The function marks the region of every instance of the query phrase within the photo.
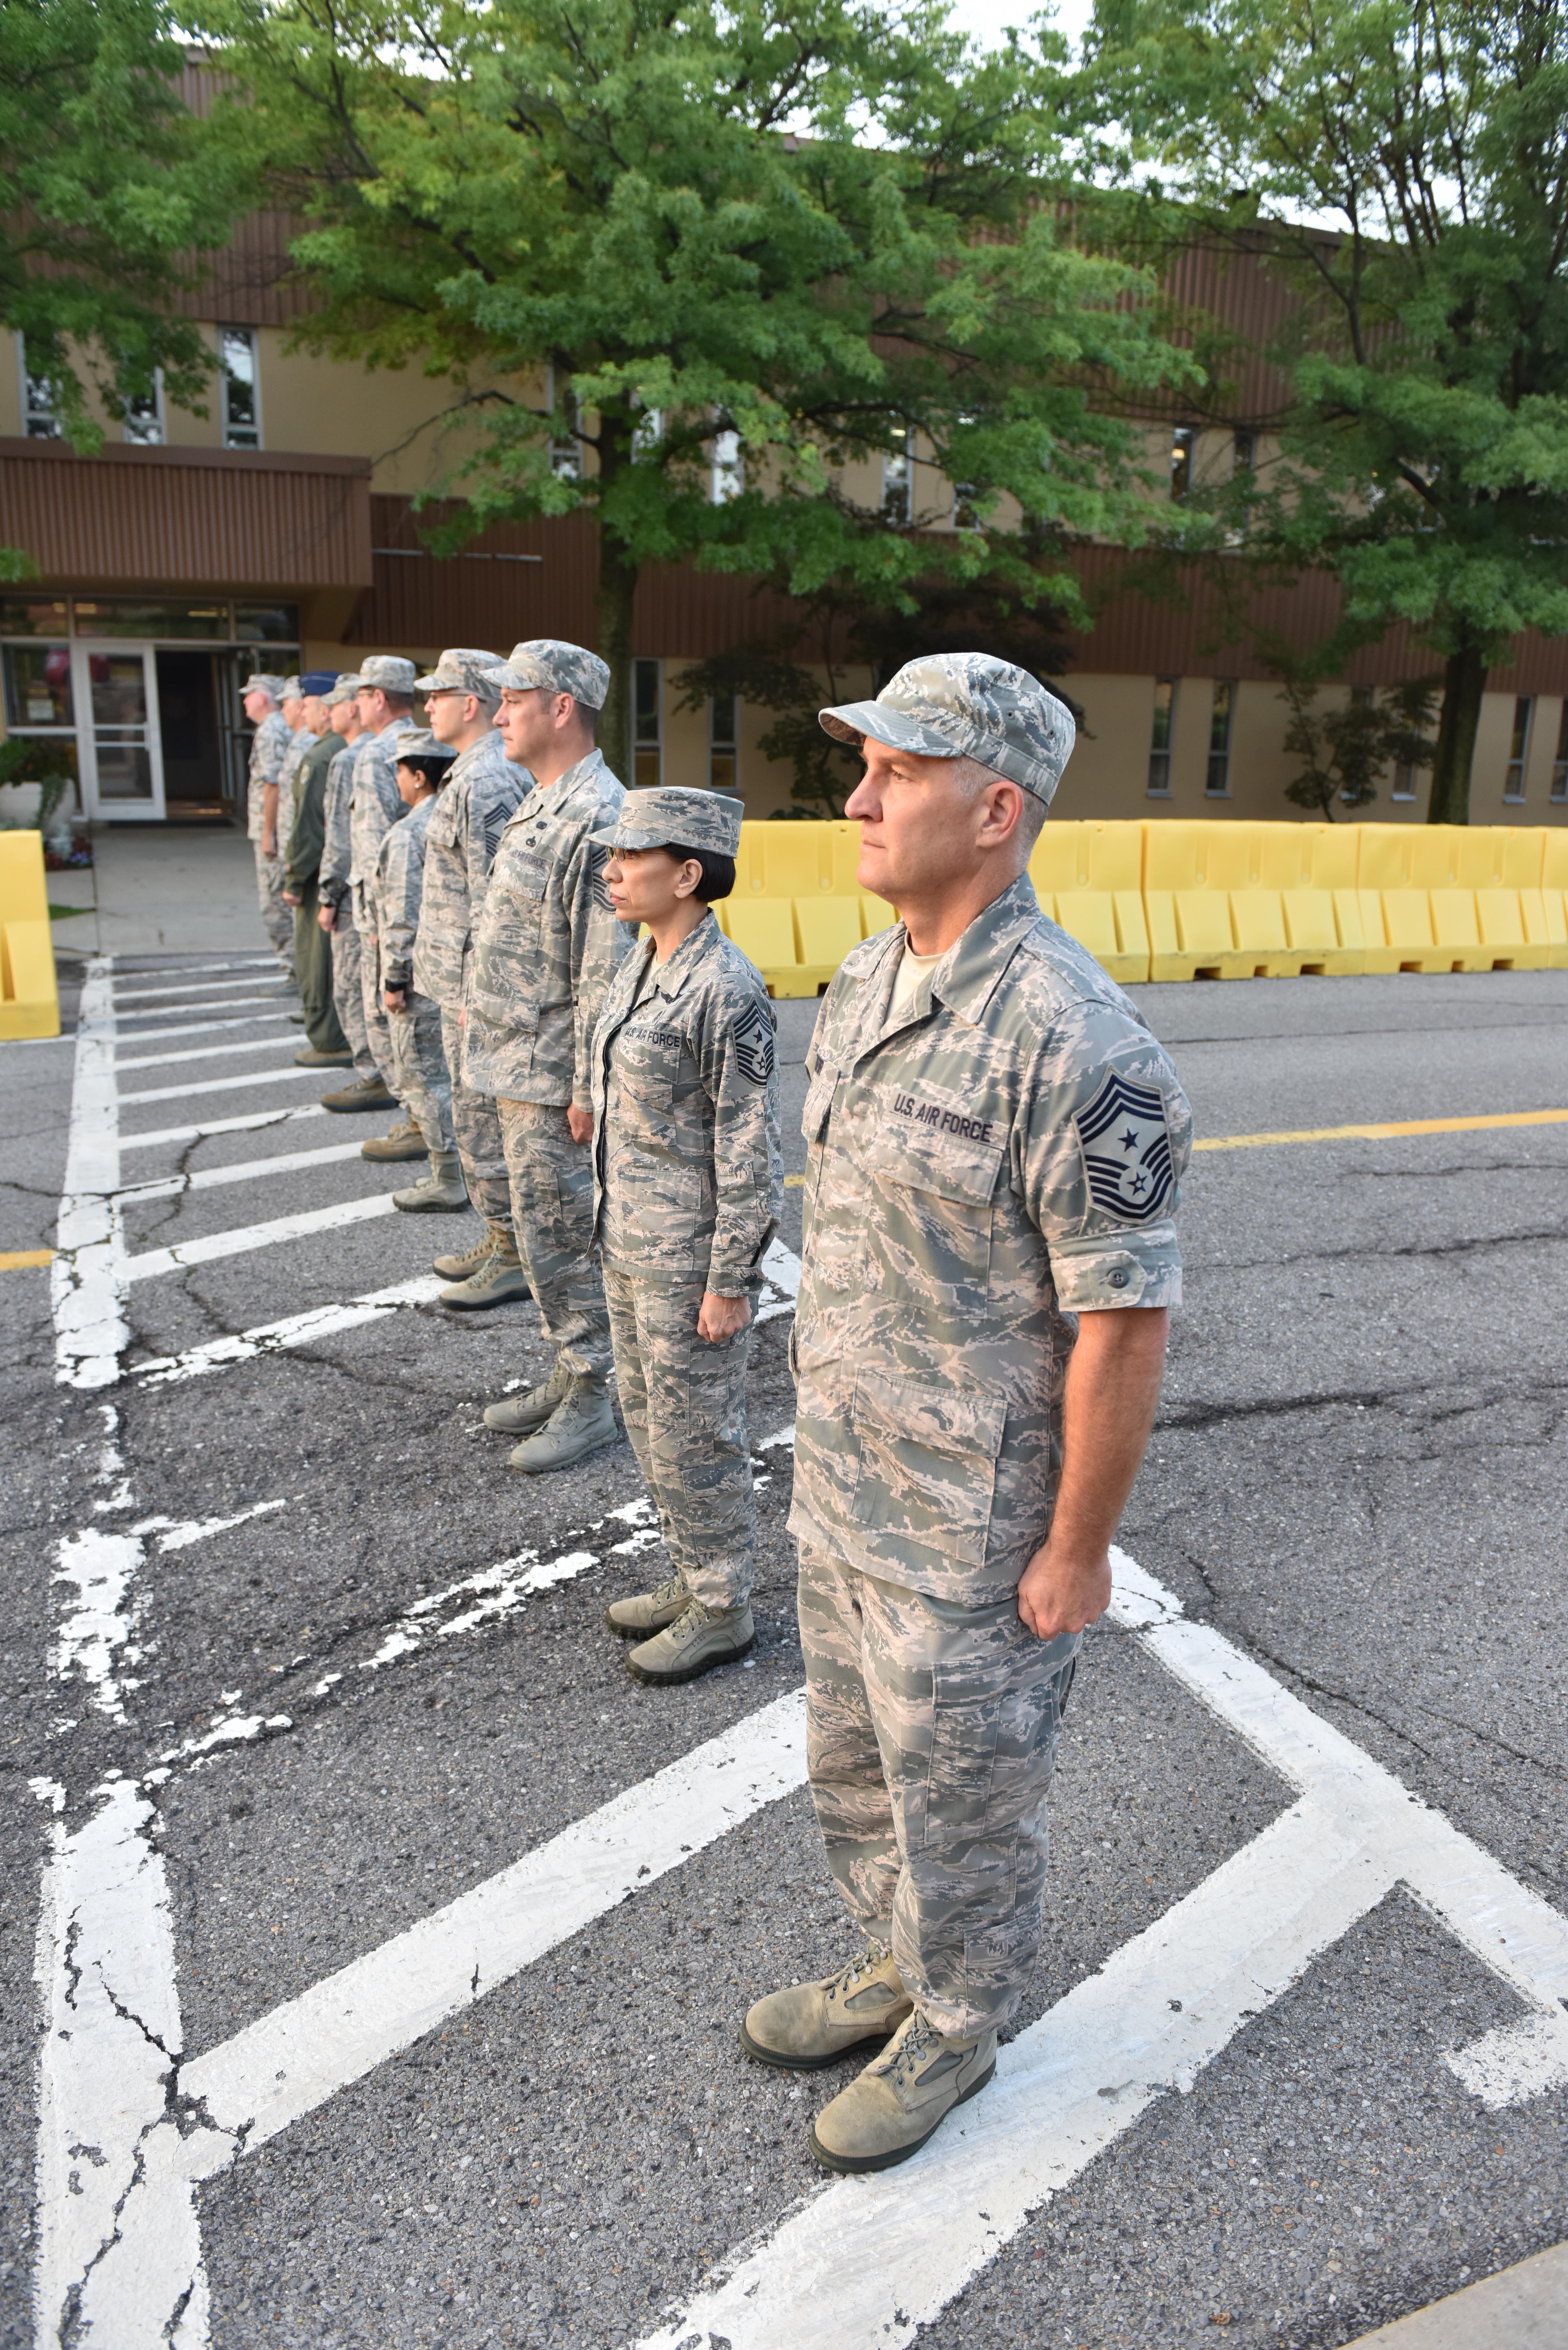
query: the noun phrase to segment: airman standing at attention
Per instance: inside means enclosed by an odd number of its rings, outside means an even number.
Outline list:
[[[363,731],[357,697],[361,680],[357,671],[337,676],[331,710],[332,724],[345,744],[329,764],[324,804],[322,856],[317,888],[320,928],[331,937],[334,1010],[353,1056],[353,1082],[322,1097],[321,1107],[330,1111],[348,1113],[393,1107],[397,1104],[370,1051],[364,1014],[360,943],[354,921],[349,875],[352,868],[351,808],[354,767]]]
[[[303,762],[319,737],[312,720],[313,698],[310,688],[317,681],[315,672],[308,683],[302,675],[286,679],[281,711],[291,730],[291,742],[285,754],[279,778],[275,834],[278,858],[286,870],[291,843],[296,801],[296,786]]]
[[[389,1093],[398,1096],[390,1036],[379,978],[375,882],[377,861],[386,832],[409,813],[397,789],[396,761],[400,739],[414,730],[412,705],[415,664],[401,657],[372,655],[360,663],[357,701],[363,733],[356,750],[350,807],[350,879],[353,917],[360,945],[361,997],[369,1049]],[[402,1104],[403,1115],[387,1135],[362,1145],[361,1155],[370,1159],[393,1161],[425,1157],[426,1148],[418,1125]]]
[[[429,1154],[429,1173],[422,1182],[392,1194],[395,1208],[407,1211],[462,1211],[468,1203],[453,1133],[452,1085],[441,1044],[440,1006],[414,984],[413,967],[423,888],[428,826],[456,755],[428,732],[404,733],[399,741],[395,776],[409,816],[388,830],[379,853],[376,875],[379,958],[399,1096],[418,1125]]]
[[[592,1038],[605,993],[631,937],[616,918],[603,879],[608,853],[592,841],[617,820],[626,793],[593,742],[610,674],[604,661],[580,647],[548,639],[521,643],[491,675],[502,692],[497,724],[511,761],[535,776],[535,788],[505,825],[475,931],[464,1017],[463,1083],[495,1098],[508,1170],[515,1243],[556,1362],[548,1378],[531,1391],[486,1409],[486,1424],[524,1438],[510,1455],[511,1465],[534,1472],[563,1467],[614,1439],[617,1428],[607,1391],[611,1349],[601,1274],[593,1256]]]
[[[911,661],[873,702],[821,712],[825,730],[862,748],[867,769],[846,810],[863,824],[859,884],[898,906],[901,921],[852,951],[826,991],[807,1060],[804,1269],[795,1315],[796,1471],[791,1527],[800,1544],[799,1616],[806,1664],[808,1773],[832,1875],[870,1948],[836,1977],[764,1997],[745,2017],[742,2044],[759,2062],[810,2072],[889,2033],[885,2050],[817,2116],[810,2147],[834,2171],[876,2171],[903,2161],[992,2076],[997,2033],[1014,2012],[1039,1956],[1046,1850],[1044,1801],[1082,1635],[1111,1598],[1109,1544],[1148,1438],[1180,1273],[1173,1212],[1190,1144],[1191,1117],[1168,1058],[1134,1006],[1082,947],[1041,913],[1025,868],[1075,738],[1068,711],[1022,669],[976,653]]]
[[[286,869],[285,902],[295,909],[295,968],[302,1001],[306,1043],[295,1056],[296,1066],[344,1066],[352,1057],[334,1010],[329,939],[319,927],[317,885],[324,835],[325,789],[331,761],[345,746],[331,720],[337,673],[320,672],[305,676],[306,725],[316,740],[294,772],[293,816]]]
[[[246,680],[242,691],[242,705],[254,730],[249,756],[247,787],[247,833],[254,851],[259,910],[268,941],[277,955],[290,985],[294,985],[294,918],[282,900],[284,868],[276,851],[278,787],[282,766],[293,735],[280,711],[285,680],[257,671]]]
[[[534,779],[510,762],[494,723],[500,697],[493,676],[499,657],[475,648],[448,648],[432,671],[415,683],[425,695],[431,733],[457,755],[431,815],[426,834],[423,894],[413,958],[414,985],[440,1005],[442,1043],[451,1076],[452,1120],[468,1198],[484,1219],[485,1231],[475,1250],[436,1257],[432,1269],[448,1280],[440,1302],[460,1310],[480,1310],[530,1295],[513,1232],[506,1164],[494,1099],[469,1088],[462,1077],[463,997],[473,933],[502,831]]]
[[[661,1524],[672,1572],[659,1590],[612,1602],[605,1617],[611,1629],[639,1643],[627,1658],[633,1678],[659,1685],[683,1682],[748,1652],[755,1638],[751,1606],[755,1523],[744,1393],[754,1298],[783,1202],[774,1015],[759,972],[722,932],[709,907],[732,891],[743,803],[706,789],[652,788],[628,794],[615,828],[596,837],[611,854],[605,879],[618,917],[648,931],[624,958],[607,993],[593,1044],[597,1222],[622,1415]]]

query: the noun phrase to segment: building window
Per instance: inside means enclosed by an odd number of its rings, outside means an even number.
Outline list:
[[[546,370],[545,397],[550,421],[549,463],[552,473],[564,479],[576,479],[581,477],[581,450],[578,437],[581,428],[581,407],[574,396],[571,401],[572,432],[563,437],[557,437],[557,400],[556,369],[552,364]]]
[[[1229,766],[1235,692],[1235,681],[1217,680],[1214,684],[1205,788],[1207,796],[1224,796],[1230,794]]]
[[[1169,495],[1174,502],[1184,499],[1192,488],[1194,453],[1197,436],[1196,428],[1178,426],[1173,430],[1169,460]]]
[[[882,516],[884,521],[896,528],[909,525],[912,513],[912,469],[911,430],[907,423],[898,423],[890,429],[889,447],[882,457]]]
[[[1169,796],[1171,789],[1171,756],[1176,684],[1175,678],[1167,677],[1155,679],[1147,785],[1148,795]]]
[[[26,435],[30,438],[58,439],[61,435],[56,389],[50,378],[33,371],[28,366],[24,339],[18,333],[16,340]]]
[[[1503,796],[1505,802],[1522,803],[1525,798],[1525,775],[1532,726],[1532,701],[1529,696],[1519,696],[1515,701],[1509,759],[1505,775]]]
[[[1256,437],[1251,430],[1239,428],[1232,435],[1232,479],[1239,478],[1251,473],[1255,469]]]
[[[734,501],[742,494],[745,485],[739,432],[732,429],[717,432],[712,438],[711,466],[711,502],[716,505]]]
[[[162,370],[156,369],[151,391],[127,398],[122,413],[122,442],[133,445],[161,445],[165,439]]]
[[[262,446],[256,338],[254,329],[243,328],[223,328],[219,330],[218,342],[222,380],[223,446],[235,449],[258,449]]]
[[[634,707],[634,785],[640,787],[656,787],[661,783],[661,696],[660,662],[658,659],[638,658],[633,661]]]
[[[1551,780],[1550,798],[1557,803],[1568,802],[1568,700],[1564,700]]]
[[[725,793],[734,793],[738,786],[738,715],[736,697],[732,694],[711,696],[709,702],[709,787]]]
[[[654,457],[663,438],[664,420],[663,411],[656,407],[644,407],[638,401],[639,411],[632,434],[632,452],[634,460]]]
[[[1417,796],[1417,769],[1409,764],[1397,764],[1394,769],[1390,798],[1397,802],[1413,802]]]

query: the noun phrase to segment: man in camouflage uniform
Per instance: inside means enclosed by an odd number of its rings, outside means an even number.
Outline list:
[[[242,691],[242,704],[254,730],[249,756],[247,785],[247,834],[254,846],[259,909],[265,934],[291,984],[294,981],[292,914],[282,899],[284,868],[276,853],[278,785],[284,759],[293,737],[280,709],[285,681],[259,671],[247,679]]]
[[[494,723],[500,697],[493,677],[498,657],[475,648],[444,650],[432,671],[415,681],[425,694],[430,733],[457,755],[427,823],[422,903],[413,956],[413,985],[440,1006],[441,1039],[451,1076],[452,1120],[467,1196],[486,1222],[484,1234],[475,1250],[436,1257],[432,1267],[448,1284],[441,1302],[460,1310],[481,1310],[530,1295],[512,1230],[509,1183],[494,1099],[468,1087],[462,1076],[463,998],[474,923],[483,905],[503,827],[534,780],[511,764]]]
[[[400,738],[413,732],[412,702],[415,664],[400,657],[373,654],[360,664],[357,703],[363,732],[356,749],[350,803],[350,903],[360,951],[361,1000],[369,1049],[390,1095],[399,1096],[387,1014],[383,1000],[375,893],[375,874],[381,844],[390,827],[408,815],[397,785],[396,763]],[[361,1146],[361,1155],[370,1159],[394,1161],[425,1157],[427,1149],[418,1125],[402,1104],[403,1114],[388,1134]]]
[[[392,1194],[395,1208],[410,1211],[461,1211],[469,1204],[455,1146],[451,1080],[442,1049],[440,1006],[415,985],[413,972],[417,932],[421,922],[428,828],[454,755],[426,731],[404,733],[398,743],[397,782],[409,816],[389,829],[379,852],[375,881],[380,972],[399,1096],[419,1128],[430,1157],[429,1173],[422,1182]]]
[[[1180,1267],[1172,1215],[1190,1143],[1190,1116],[1169,1061],[1137,1012],[1084,950],[1039,912],[1026,861],[1074,740],[1071,716],[1028,675],[989,656],[950,655],[909,663],[874,702],[821,713],[826,731],[862,746],[867,771],[846,812],[863,822],[860,883],[899,906],[904,920],[853,951],[827,989],[807,1060],[805,1263],[794,1327],[797,1465],[791,1527],[800,1543],[800,1617],[808,1689],[808,1770],[831,1869],[871,1947],[836,1978],[772,1994],[749,2012],[742,2040],[759,2061],[810,2070],[891,2031],[889,2044],[818,2116],[810,2145],[836,2171],[878,2170],[904,2159],[992,2074],[997,2031],[1015,2011],[1039,1952],[1046,1849],[1044,1799],[1082,1632],[1110,1599],[1108,1545],[1148,1437]]]
[[[606,879],[613,906],[628,924],[641,917],[647,932],[621,962],[599,1018],[593,1048],[596,1216],[622,1414],[664,1534],[673,1573],[659,1590],[612,1602],[605,1617],[611,1629],[639,1641],[627,1660],[634,1679],[660,1685],[685,1681],[748,1652],[755,1638],[751,1606],[755,1523],[744,1393],[753,1312],[763,1253],[775,1232],[783,1201],[774,1015],[759,972],[722,932],[708,906],[732,890],[743,803],[709,790],[659,787],[628,795],[617,826],[596,839],[611,852]]]
[[[285,754],[279,776],[276,839],[278,856],[286,870],[290,852],[298,779],[304,761],[319,738],[319,729],[313,722],[313,716],[324,716],[324,711],[318,710],[310,688],[317,681],[314,672],[309,680],[296,675],[285,681],[282,714],[291,730],[292,740]]]
[[[346,746],[331,723],[337,680],[335,672],[317,672],[305,677],[306,723],[315,741],[293,773],[293,816],[286,868],[285,901],[295,909],[295,971],[301,995],[306,1043],[295,1056],[296,1066],[310,1067],[342,1066],[351,1056],[334,1009],[329,939],[319,927],[317,885],[324,835],[325,789],[331,760]]]
[[[323,1108],[348,1113],[392,1107],[396,1101],[371,1054],[365,1021],[359,936],[354,923],[349,877],[352,866],[351,817],[353,771],[364,729],[358,714],[358,693],[362,681],[357,671],[337,676],[331,710],[332,724],[346,746],[329,762],[324,802],[322,854],[317,886],[320,927],[331,939],[334,1010],[353,1057],[354,1081],[321,1098]]]
[[[495,1098],[508,1170],[515,1242],[556,1362],[548,1378],[529,1392],[486,1409],[486,1424],[524,1438],[510,1455],[512,1465],[531,1472],[564,1467],[616,1437],[607,1388],[611,1350],[602,1281],[593,1253],[591,1040],[606,993],[631,937],[616,918],[603,880],[608,854],[591,838],[615,824],[626,794],[593,743],[610,671],[591,651],[555,639],[523,642],[491,676],[502,693],[497,724],[511,760],[535,776],[535,787],[504,827],[474,935],[464,1014],[462,1082]]]

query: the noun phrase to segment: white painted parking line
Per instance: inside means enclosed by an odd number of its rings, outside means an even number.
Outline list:
[[[269,975],[263,970],[243,979],[223,979],[202,980],[171,987],[138,989],[117,983],[115,990],[116,1006],[120,1009],[154,1002],[169,1001],[172,1003],[198,995],[211,995],[217,999],[233,995],[248,989],[254,990]],[[281,1001],[284,992],[279,972],[277,985],[272,992]]]
[[[444,1284],[438,1276],[421,1276],[337,1304],[311,1309],[206,1343],[171,1357],[152,1359],[131,1367],[131,1376],[150,1387],[178,1384],[263,1355],[308,1346],[317,1340],[382,1318],[394,1312],[433,1302]]]
[[[288,1123],[327,1116],[318,1103],[306,1106],[281,1107],[193,1124],[120,1136],[120,1151],[185,1143],[223,1134],[260,1130]]]
[[[394,1211],[392,1195],[388,1193],[286,1216],[126,1257],[122,1275],[127,1282],[141,1281],[310,1235],[348,1226]]]
[[[226,1077],[203,1078],[161,1087],[121,1094],[121,1107],[192,1097],[203,1094],[253,1088],[285,1081],[319,1081],[338,1073],[314,1068],[290,1066]]]
[[[50,1272],[57,1378],[88,1389],[110,1384],[119,1375],[119,1356],[129,1336],[123,1312],[122,1242],[112,1197],[119,1184],[117,1083],[113,1055],[115,1024],[110,994],[111,959],[94,957],[86,965],[79,1003],[65,1177]]]
[[[233,1040],[219,1045],[182,1049],[177,1052],[118,1057],[116,1064],[117,1072],[222,1057],[245,1053],[275,1052],[280,1041],[274,1036],[256,1039]],[[230,1024],[198,1024],[187,1030],[144,1032],[139,1036],[126,1037],[122,1031],[121,1041],[155,1041],[159,1035],[210,1033],[213,1026],[251,1026],[263,1020],[275,1020],[279,1015],[257,1015],[257,1022],[247,1021]]]
[[[280,1153],[273,1157],[168,1177],[157,1178],[123,1189],[118,1196],[123,1207],[290,1173],[361,1158],[361,1143],[356,1139],[316,1149]]]
[[[126,970],[114,980],[117,1001],[144,993],[182,993],[192,984],[221,972],[246,973],[249,979],[264,978],[275,973],[279,986],[285,982],[281,966],[274,958],[264,956],[248,957],[237,956],[219,962],[164,966],[164,972],[180,973],[175,984],[165,987],[161,983],[149,988],[139,988],[136,983],[140,980],[161,981],[161,972]]]
[[[264,1021],[289,1020],[293,1016],[287,1007],[264,996],[257,1009],[246,1013],[240,1008],[244,999],[212,995],[204,999],[165,1005],[143,1004],[127,1006],[117,998],[116,1008],[125,1040],[219,1032]],[[191,1015],[208,1014],[230,1016],[196,1019]],[[148,1024],[173,1020],[179,1024],[165,1026]]]
[[[652,2350],[718,2338],[744,2350],[896,2350],[939,2314],[1028,2220],[1168,2089],[1185,2092],[1248,2018],[1278,2000],[1311,1963],[1400,1883],[1534,2009],[1526,2033],[1514,2026],[1516,2094],[1537,2094],[1568,2054],[1568,1921],[1211,1627],[1187,1623],[1176,1598],[1118,1551],[1112,1616],[1232,1731],[1303,1793],[1297,1804],[999,2054],[997,2082],[892,2179],[845,2179],[821,2194],[641,2346]],[[1498,2084],[1495,2034],[1447,2060],[1461,2079],[1480,2066]]]

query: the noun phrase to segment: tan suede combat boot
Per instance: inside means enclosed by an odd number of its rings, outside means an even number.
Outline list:
[[[461,1282],[469,1278],[485,1261],[497,1239],[510,1239],[505,1229],[487,1224],[478,1242],[465,1252],[443,1253],[432,1260],[431,1271],[448,1282]]]
[[[396,1161],[426,1158],[427,1147],[417,1123],[407,1113],[385,1136],[373,1139],[361,1146],[360,1154],[363,1159],[377,1161]]]
[[[396,1098],[387,1087],[379,1073],[373,1073],[371,1076],[321,1097],[320,1106],[328,1112],[346,1113],[379,1110],[397,1107]]]
[[[393,1192],[393,1208],[407,1212],[440,1212],[460,1211],[468,1206],[468,1196],[457,1153],[434,1152],[430,1155],[429,1172],[423,1180],[407,1189]]]
[[[755,1630],[751,1607],[719,1611],[691,1598],[675,1621],[628,1654],[627,1664],[631,1677],[648,1685],[663,1686],[682,1683],[747,1654],[755,1643]]]
[[[570,1390],[572,1373],[557,1359],[547,1379],[535,1388],[486,1407],[483,1415],[485,1425],[500,1432],[523,1436],[546,1424]]]
[[[600,1372],[571,1377],[566,1392],[547,1420],[509,1454],[509,1465],[531,1474],[561,1469],[617,1439],[618,1430],[607,1391],[607,1374]]]
[[[783,2069],[808,2072],[825,2069],[869,2039],[884,2039],[906,2021],[912,2012],[910,2001],[888,1946],[869,1937],[866,1951],[829,1979],[794,1985],[768,1995],[752,2006],[739,2030],[742,2048],[756,2061]]]
[[[650,1593],[628,1596],[612,1602],[604,1613],[606,1626],[621,1637],[641,1640],[674,1623],[685,1610],[691,1598],[680,1573],[676,1570],[665,1583]]]
[[[295,1066],[302,1067],[339,1067],[352,1065],[352,1052],[346,1049],[337,1051],[323,1050],[306,1045],[293,1055]]]
[[[996,2035],[992,2031],[967,2042],[942,2035],[916,2010],[882,2053],[819,2114],[809,2138],[811,2151],[822,2167],[842,2175],[878,2171],[905,2161],[926,2144],[952,2109],[978,2094],[991,2081],[995,2070]]]
[[[432,1270],[449,1276],[450,1285],[439,1292],[438,1302],[457,1311],[478,1311],[513,1301],[526,1301],[533,1295],[512,1234],[504,1226],[490,1226],[479,1249],[467,1258],[437,1258]]]

